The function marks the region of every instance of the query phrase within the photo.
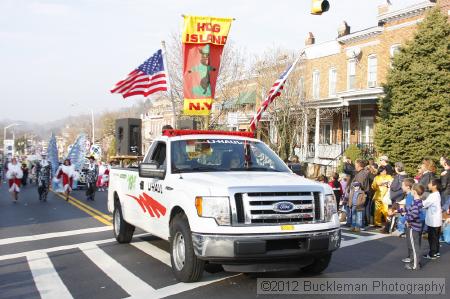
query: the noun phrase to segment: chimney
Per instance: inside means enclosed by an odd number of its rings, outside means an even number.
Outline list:
[[[386,13],[390,10],[390,6],[392,5],[390,1],[391,0],[383,0],[383,3],[378,6],[378,15],[380,15]]]
[[[315,38],[312,32],[309,32],[305,41],[305,46],[313,45],[315,42]]]
[[[346,35],[350,34],[350,27],[345,20],[344,20],[338,28],[338,38]]]

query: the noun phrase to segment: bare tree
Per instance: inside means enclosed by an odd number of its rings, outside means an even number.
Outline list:
[[[262,139],[267,140],[270,146],[284,159],[288,159],[294,152],[294,148],[301,146],[307,148],[303,143],[304,137],[313,122],[308,120],[308,126],[304,128],[305,119],[313,117],[308,112],[305,102],[305,93],[303,81],[305,76],[305,67],[304,62],[301,58],[285,83],[283,89],[280,94],[268,108],[267,111],[269,126],[266,130],[262,130],[260,125],[258,130],[261,135]],[[274,49],[267,52],[254,63],[253,70],[258,85],[264,95],[266,95],[278,77],[292,64],[299,54],[280,49]]]

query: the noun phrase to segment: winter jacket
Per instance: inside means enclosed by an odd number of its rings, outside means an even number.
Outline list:
[[[365,208],[366,195],[365,195],[364,191],[360,190],[359,189],[357,198],[356,209],[358,211],[363,211]],[[349,208],[352,208],[353,202],[353,196],[355,191],[352,187],[349,194],[348,203]]]
[[[393,203],[397,202],[402,200],[404,194],[402,188],[402,183],[405,178],[407,178],[407,174],[405,173],[400,173],[395,176],[390,186],[390,197]]]
[[[450,194],[450,169],[448,169],[441,174],[441,204],[445,203],[448,198],[449,198]]]
[[[425,192],[430,193],[430,190],[428,189],[428,185],[430,181],[436,177],[434,173],[429,171],[427,172],[425,172],[421,177],[419,181],[419,185],[420,184],[425,187]]]
[[[442,224],[442,215],[441,200],[439,192],[433,192],[428,196],[426,200],[423,201],[423,206],[426,210],[426,213],[425,224],[430,227],[440,227]]]
[[[423,207],[423,205],[422,200],[415,200],[410,208],[406,210],[406,220],[412,229],[416,231],[421,232],[423,226],[422,221],[420,218],[421,211]]]

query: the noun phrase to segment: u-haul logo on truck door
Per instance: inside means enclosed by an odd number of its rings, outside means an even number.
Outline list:
[[[150,217],[155,217],[160,218],[161,214],[163,217],[166,213],[166,208],[160,203],[145,193],[143,193],[137,197],[128,194],[126,195],[136,200],[141,207],[144,213],[148,212]]]

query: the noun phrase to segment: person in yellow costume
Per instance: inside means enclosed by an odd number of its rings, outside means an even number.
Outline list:
[[[383,198],[388,191],[389,193],[389,186],[393,179],[392,176],[387,174],[387,168],[381,165],[378,170],[378,174],[375,178],[371,186],[375,193],[373,198],[375,203],[374,225],[380,227],[382,226],[382,215],[384,216],[384,220],[386,220],[388,215],[388,205],[383,202]]]

